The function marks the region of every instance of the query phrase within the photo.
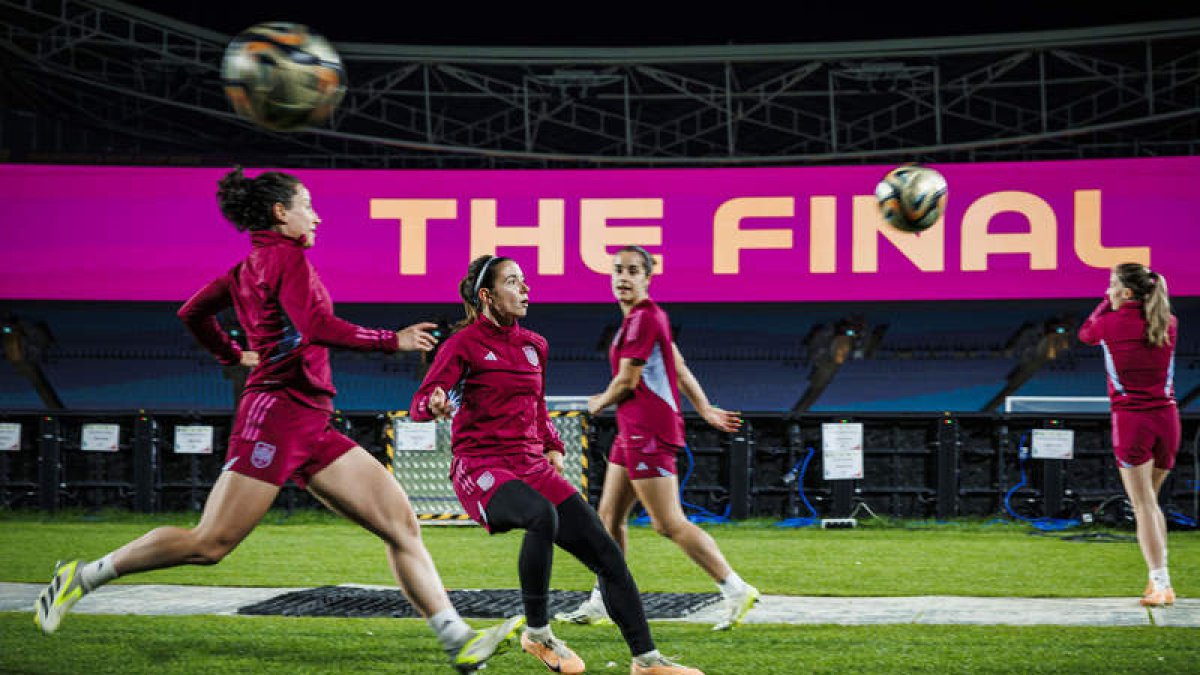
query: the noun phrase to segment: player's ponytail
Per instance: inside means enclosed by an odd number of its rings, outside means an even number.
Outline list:
[[[1144,315],[1147,322],[1147,339],[1153,346],[1160,346],[1166,344],[1171,313],[1167,284],[1164,276],[1154,272],[1149,272],[1153,282],[1153,287],[1149,292],[1143,307]]]
[[[479,290],[485,288],[490,289],[494,288],[496,268],[503,262],[511,259],[506,257],[490,255],[483,255],[473,260],[468,267],[467,273],[460,282],[459,288],[460,296],[463,301],[465,317],[453,326],[454,332],[475,322],[482,312],[482,303],[479,297]]]
[[[1141,302],[1142,313],[1147,325],[1146,338],[1150,345],[1157,347],[1166,344],[1171,314],[1167,283],[1163,276],[1138,263],[1126,263],[1115,266],[1114,271],[1122,285],[1130,290],[1134,300]]]
[[[245,176],[241,167],[236,167],[218,181],[217,199],[222,215],[240,231],[260,231],[272,229],[277,223],[272,210],[276,203],[281,203],[289,209],[300,181],[289,174],[278,172],[265,172],[252,179]]]

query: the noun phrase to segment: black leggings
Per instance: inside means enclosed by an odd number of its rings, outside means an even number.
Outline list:
[[[525,530],[518,566],[527,621],[532,628],[548,625],[548,598],[554,543],[571,554],[597,575],[604,603],[609,615],[620,629],[633,655],[640,655],[654,649],[639,593],[619,546],[603,527],[595,511],[576,493],[556,507],[544,496],[525,483],[515,479],[500,486],[487,505],[487,519],[494,534],[516,529]]]

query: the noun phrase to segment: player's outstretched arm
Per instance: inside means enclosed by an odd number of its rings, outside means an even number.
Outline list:
[[[704,420],[713,427],[726,432],[735,432],[740,426],[741,422],[740,415],[736,412],[726,411],[710,403],[703,389],[694,375],[687,366],[681,352],[676,344],[672,343],[675,355],[676,375],[680,390],[688,399]]]
[[[431,331],[437,329],[437,324],[430,322],[421,322],[404,328],[396,333],[398,351],[430,351],[436,346],[438,341]]]

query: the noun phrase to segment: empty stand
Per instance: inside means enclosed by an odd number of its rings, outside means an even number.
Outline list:
[[[1071,346],[1032,375],[1015,393],[1024,396],[1104,396],[1104,369],[1100,349],[1078,343],[1073,334],[1096,302],[1088,299],[1041,302],[955,302],[697,305],[664,303],[690,367],[715,403],[730,409],[765,412],[790,410],[809,385],[815,358],[821,358],[821,338],[852,325],[857,331],[854,344],[810,412],[978,411],[1005,386],[1006,377],[1054,320],[1067,322]],[[41,361],[42,369],[69,410],[227,410],[233,406],[232,387],[221,366],[194,343],[175,316],[177,303],[82,303],[21,301],[8,303],[2,310],[29,322],[44,322],[54,339]],[[586,396],[602,390],[610,377],[606,343],[622,318],[617,306],[611,304],[533,305],[524,325],[544,335],[551,345],[546,390],[553,396]],[[332,361],[339,410],[378,411],[407,408],[424,372],[417,355],[366,354],[335,350]],[[339,316],[363,325],[395,328],[424,320],[454,322],[463,316],[458,304],[416,305],[339,305]],[[1175,373],[1177,395],[1183,397],[1200,385],[1200,299],[1175,297],[1173,305],[1181,326]],[[0,410],[35,410],[44,407],[31,386],[9,363],[0,364]],[[1200,410],[1200,400],[1192,400],[1185,410]]]

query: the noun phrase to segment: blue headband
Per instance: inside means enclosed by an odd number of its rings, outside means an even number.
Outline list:
[[[478,295],[483,280],[491,264],[497,260],[499,256],[492,256],[483,266],[478,275],[473,287],[472,300],[473,304],[477,307],[481,307],[481,302]]]

